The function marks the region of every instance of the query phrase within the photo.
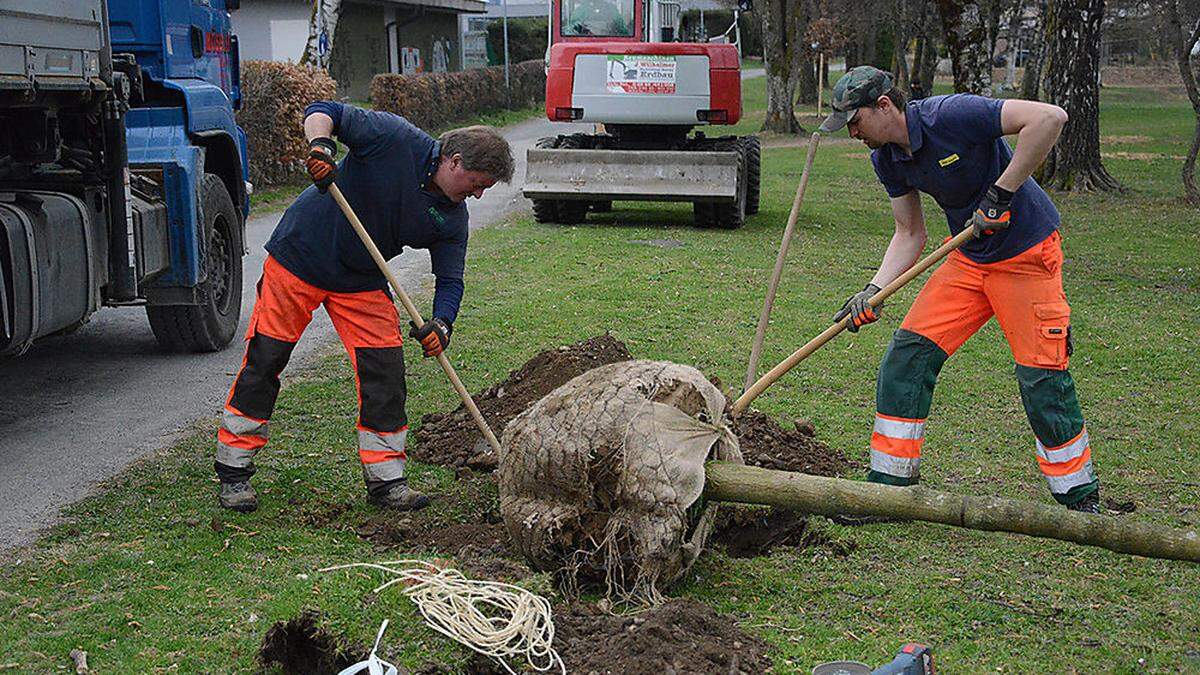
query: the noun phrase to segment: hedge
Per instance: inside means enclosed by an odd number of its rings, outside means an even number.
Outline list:
[[[516,109],[543,102],[545,90],[545,68],[541,58],[510,65],[511,101],[506,101],[503,66],[499,66],[444,73],[426,73],[414,75],[378,74],[372,79],[371,100],[375,109],[400,114],[419,127],[431,132],[445,128],[474,115],[500,110],[509,107]]]
[[[270,185],[284,183],[304,173],[303,162],[309,150],[303,133],[302,122],[304,108],[313,101],[336,99],[337,83],[325,70],[307,66],[267,61],[251,60],[242,63],[241,72],[242,105],[236,116],[238,123],[247,134],[250,163],[250,179],[257,185]]]

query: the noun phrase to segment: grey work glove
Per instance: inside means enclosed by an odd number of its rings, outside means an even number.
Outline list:
[[[872,308],[867,301],[882,289],[871,282],[865,286],[863,290],[851,296],[834,316],[832,320],[836,322],[849,317],[846,327],[849,331],[856,333],[861,326],[878,321],[883,305]]]

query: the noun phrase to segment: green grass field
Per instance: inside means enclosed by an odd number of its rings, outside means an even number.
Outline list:
[[[351,373],[340,350],[309,371],[289,374],[256,479],[263,508],[247,516],[219,512],[211,469],[216,410],[182,444],[134,466],[66,514],[65,522],[0,566],[0,667],[28,673],[65,669],[71,648],[86,649],[97,672],[230,672],[251,670],[266,628],[309,607],[323,612],[330,631],[369,645],[382,618],[393,618],[386,655],[412,668],[428,661],[462,664],[468,653],[420,625],[411,606],[397,594],[366,598],[378,579],[368,574],[317,574],[322,565],[404,557],[404,550],[377,551],[346,526],[314,525],[321,513],[345,506],[340,523],[359,522],[368,515],[353,447],[354,399]],[[1200,565],[1147,560],[1062,543],[921,524],[890,524],[848,528],[821,525],[832,538],[854,545],[848,555],[820,547],[776,550],[769,556],[741,560],[706,552],[677,594],[707,602],[770,643],[777,673],[807,672],[818,662],[844,658],[882,664],[907,640],[932,643],[942,672],[1200,672]],[[1102,122],[1107,167],[1132,190],[1125,195],[1054,195],[1063,215],[1066,289],[1074,310],[1076,349],[1072,364],[1106,498],[1137,505],[1124,519],[1200,528],[1200,477],[1194,474],[1200,430],[1194,409],[1200,374],[1200,283],[1198,213],[1182,204],[1178,172],[1193,119],[1184,98],[1154,90],[1116,89],[1104,91]],[[762,211],[738,231],[693,230],[690,207],[622,204],[578,227],[539,225],[526,215],[473,234],[464,304],[450,356],[472,392],[501,379],[537,351],[611,330],[637,356],[691,364],[733,386],[741,382],[764,291],[803,162],[805,139],[764,138]],[[833,309],[868,280],[891,234],[890,210],[862,146],[839,136],[822,142],[767,337],[763,366],[774,364],[828,324]],[[946,363],[928,427],[922,483],[940,490],[1051,502],[1037,467],[1007,345],[993,321]],[[880,323],[832,342],[765,393],[754,405],[784,420],[810,418],[819,438],[865,464],[878,362],[916,289],[915,284],[892,299]],[[455,407],[456,399],[435,364],[412,357],[409,370],[410,418]],[[464,490],[451,471],[414,464],[413,481],[428,491]],[[761,124],[764,84],[748,82],[746,132]],[[931,248],[946,230],[939,210],[926,203]],[[417,517],[459,521],[467,516],[437,504]],[[653,239],[679,240],[673,249],[646,245]],[[439,450],[414,444],[416,460]],[[528,581],[547,591],[545,578]]]

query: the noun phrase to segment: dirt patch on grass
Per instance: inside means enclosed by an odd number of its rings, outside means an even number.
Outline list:
[[[259,660],[263,667],[278,666],[284,673],[312,675],[334,674],[367,657],[369,650],[364,646],[350,643],[341,637],[330,634],[320,626],[320,615],[312,611],[307,611],[288,621],[277,622],[265,633],[259,653]]]
[[[478,408],[498,438],[507,423],[530,405],[571,379],[598,366],[632,359],[631,354],[622,342],[607,333],[577,343],[540,352],[504,380],[473,396]],[[466,466],[483,472],[495,469],[496,459],[465,408],[461,406],[451,413],[431,413],[423,416],[416,437],[419,442],[414,457],[423,462],[456,467]],[[420,448],[437,448],[426,455]]]
[[[510,537],[502,521],[495,498],[480,496],[495,494],[491,488],[492,476],[463,471],[455,491],[435,498],[434,506],[420,512],[409,514],[382,511],[372,514],[353,528],[356,534],[383,549],[401,549],[453,556],[455,567],[471,578],[517,581],[533,573],[512,546]]]

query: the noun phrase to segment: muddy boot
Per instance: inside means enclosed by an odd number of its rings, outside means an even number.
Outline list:
[[[246,513],[255,511],[257,507],[257,502],[255,490],[248,481],[230,482],[221,481],[219,500],[222,507],[236,511]]]
[[[368,502],[377,506],[402,511],[413,511],[422,509],[429,504],[429,497],[410,488],[405,478],[398,480],[374,486],[368,484]]]
[[[1073,504],[1066,506],[1070,510],[1085,513],[1100,514],[1101,512],[1099,497],[1099,487],[1092,492]]]

